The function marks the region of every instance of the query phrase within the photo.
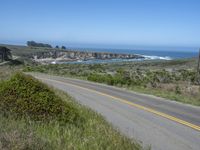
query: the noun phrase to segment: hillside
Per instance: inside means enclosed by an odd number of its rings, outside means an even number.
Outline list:
[[[96,82],[104,83],[109,85],[121,87],[131,90],[143,93],[150,94],[181,102],[200,106],[200,88],[199,86],[200,82],[200,78],[196,71],[197,65],[197,59],[192,58],[190,59],[185,59],[166,61],[154,61],[132,62],[113,63],[101,64],[71,64],[49,65],[39,65],[26,67],[23,71],[34,72],[38,72],[76,78],[79,78]]]
[[[0,149],[15,149],[19,150],[26,149],[55,149],[59,150],[64,149],[133,149],[137,150],[141,149],[141,146],[132,140],[125,137],[111,127],[102,117],[90,110],[76,103],[74,99],[60,91],[56,91],[41,83],[30,76],[19,73],[17,73],[8,80],[6,80],[0,83],[0,108],[1,112],[0,117]]]
[[[25,57],[29,58],[33,56],[32,55],[37,53],[48,52],[53,50],[52,48],[40,47],[31,47],[16,45],[10,45],[0,44],[0,46],[4,46],[11,50],[12,54],[16,56]]]

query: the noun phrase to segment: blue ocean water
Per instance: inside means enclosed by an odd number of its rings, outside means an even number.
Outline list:
[[[113,53],[130,54],[137,54],[141,55],[145,57],[144,59],[120,59],[102,60],[93,60],[81,61],[81,60],[73,62],[65,62],[68,63],[83,63],[87,64],[98,63],[109,63],[114,62],[131,61],[136,61],[153,60],[171,60],[176,59],[191,58],[198,57],[199,54],[197,50],[186,51],[182,51],[162,50],[137,50],[113,49],[77,49],[81,51],[96,52],[108,52]]]
[[[198,57],[198,51],[193,50],[189,51],[175,51],[169,50],[171,51],[167,50],[134,50],[118,49],[79,49],[85,51],[105,52],[118,53],[133,54],[137,54],[142,55],[150,59],[174,59],[189,58]]]

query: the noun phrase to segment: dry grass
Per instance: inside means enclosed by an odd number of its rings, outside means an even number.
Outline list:
[[[17,66],[9,65],[4,65],[0,66],[0,81],[3,80],[9,79],[12,75],[18,71],[22,70],[23,66],[21,65]]]

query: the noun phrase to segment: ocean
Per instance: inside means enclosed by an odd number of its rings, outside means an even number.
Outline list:
[[[153,59],[175,59],[188,58],[197,57],[198,55],[198,51],[193,50],[183,51],[161,50],[135,50],[119,49],[81,49],[79,50],[87,51],[104,52],[118,53],[133,54],[137,54],[141,55],[146,56]]]
[[[145,59],[121,59],[103,60],[91,60],[83,61],[69,62],[72,63],[84,63],[88,64],[95,63],[107,63],[114,62],[131,61],[136,61],[153,60],[169,60],[178,59],[191,58],[198,57],[199,54],[197,50],[195,52],[194,50],[188,51],[184,51],[160,50],[137,50],[115,49],[79,49],[77,50],[84,51],[102,52],[118,53],[129,54],[137,54],[141,55],[145,57]],[[67,63],[69,63],[68,61]]]

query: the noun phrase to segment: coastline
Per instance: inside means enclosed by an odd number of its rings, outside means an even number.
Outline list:
[[[187,52],[183,51],[164,51],[142,50],[128,50],[126,51],[118,49],[78,49],[68,48],[65,50],[53,48],[39,47],[31,47],[16,45],[10,45],[0,44],[2,46],[4,46],[10,49],[14,55],[18,56],[22,58],[28,58],[33,60],[34,62],[44,64],[55,64],[76,63],[86,63],[84,64],[100,63],[124,62],[138,61],[139,62],[149,60],[171,60],[182,59],[193,58],[199,55],[196,51]]]

